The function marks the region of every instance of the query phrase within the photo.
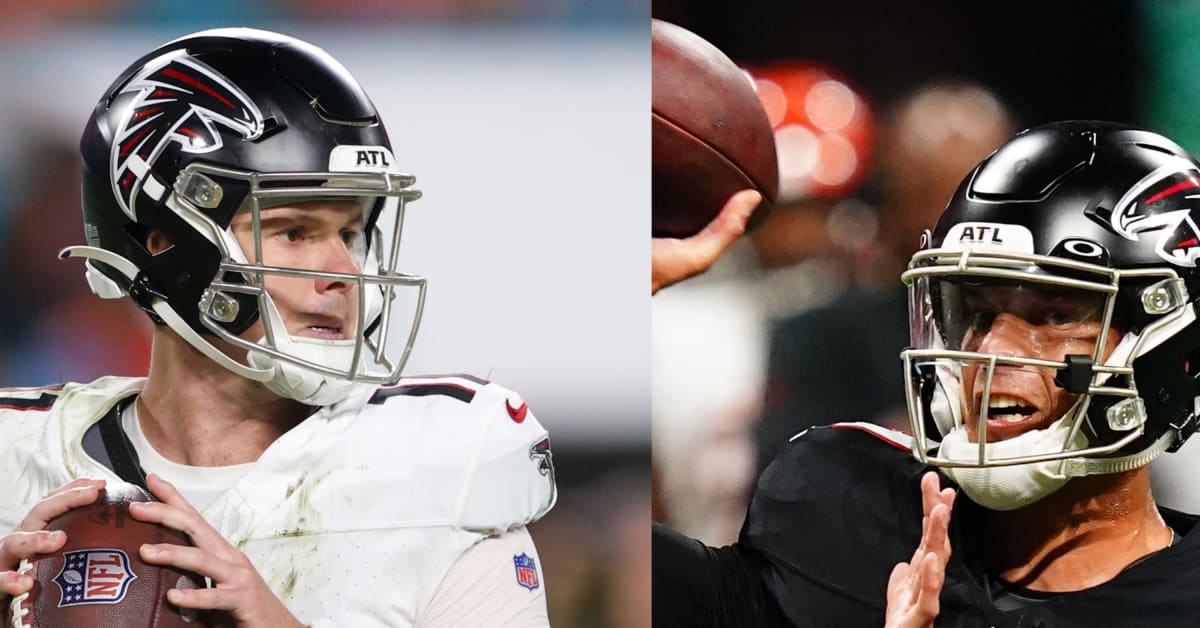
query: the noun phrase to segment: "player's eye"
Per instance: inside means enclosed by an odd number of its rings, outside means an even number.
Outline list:
[[[1051,325],[1058,326],[1067,325],[1079,321],[1078,313],[1061,308],[1047,310],[1043,315],[1045,322]]]
[[[1056,326],[1064,326],[1079,323],[1093,322],[1100,320],[1100,310],[1099,306],[1090,302],[1073,302],[1064,300],[1060,302],[1049,304],[1033,316],[1035,323]]]
[[[283,231],[279,235],[288,242],[297,242],[304,239],[304,234],[302,229],[298,227],[294,227]]]
[[[996,308],[990,304],[988,300],[974,290],[966,290],[962,304],[963,312],[962,320],[966,322],[966,330],[978,334],[982,334],[989,330],[996,316]]]
[[[969,312],[969,329],[973,332],[980,334],[987,332],[991,327],[996,317],[996,312],[980,310]]]

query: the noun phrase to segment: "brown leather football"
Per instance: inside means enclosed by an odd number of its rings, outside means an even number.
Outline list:
[[[697,233],[715,217],[733,193],[750,187],[762,193],[763,200],[752,215],[748,229],[760,224],[777,198],[779,175],[774,135],[766,113],[749,76],[712,44],[680,26],[652,19],[652,233],[654,237],[685,237]]]
[[[172,588],[200,588],[205,580],[195,573],[145,563],[140,559],[139,548],[143,543],[165,543],[191,545],[186,535],[159,525],[135,520],[129,515],[129,503],[137,501],[154,501],[148,493],[135,485],[109,481],[94,504],[69,511],[49,522],[46,529],[65,531],[67,542],[58,552],[22,562],[21,571],[34,576],[34,588],[27,594],[15,597],[11,604],[13,627],[102,627],[110,628],[181,627],[194,628],[201,625],[194,611],[176,608],[166,600],[166,591]]]

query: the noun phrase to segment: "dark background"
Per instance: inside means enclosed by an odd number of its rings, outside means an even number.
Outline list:
[[[1075,2],[893,2],[882,0],[831,2],[752,0],[737,3],[679,0],[654,0],[652,16],[684,26],[709,40],[740,64],[756,65],[788,59],[824,62],[842,73],[880,109],[920,84],[936,79],[971,80],[990,88],[1011,106],[1024,126],[1065,118],[1090,118],[1145,123],[1141,105],[1149,77],[1140,71],[1154,54],[1148,31],[1152,8],[1166,17],[1190,9],[1193,3],[1167,2],[1141,4],[1125,1]]]

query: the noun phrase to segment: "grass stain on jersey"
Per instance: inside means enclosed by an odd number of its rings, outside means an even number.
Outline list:
[[[291,597],[294,593],[299,574],[293,565],[293,568],[284,580],[281,588],[279,589],[280,593],[280,597]]]
[[[272,537],[276,539],[293,539],[310,535],[319,532],[321,514],[313,505],[313,495],[330,476],[339,469],[335,468],[306,470],[293,482],[288,484],[278,509],[284,513],[283,520]],[[314,564],[314,557],[321,555],[316,542],[302,548],[291,542],[284,542],[285,550],[276,549],[265,556],[264,569],[260,570],[269,587],[282,599],[292,598],[305,576],[315,577],[323,572],[320,564]]]

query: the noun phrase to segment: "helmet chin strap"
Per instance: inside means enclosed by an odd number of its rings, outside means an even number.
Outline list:
[[[233,359],[191,328],[164,299],[155,298],[151,308],[170,328],[193,347],[218,364],[240,376],[262,383],[275,394],[313,406],[329,405],[345,399],[353,389],[354,381],[323,374],[262,352],[250,350],[247,355],[248,365]],[[273,302],[268,298],[259,302],[265,304],[262,315],[271,317],[273,337],[264,336],[258,344],[319,365],[349,373],[352,369],[356,344],[354,340],[325,340],[294,337],[286,332],[286,327]],[[79,257],[107,264],[123,274],[132,282],[140,272],[132,262],[108,250],[86,246],[72,246],[60,252],[60,258]],[[88,276],[93,292],[105,298],[119,298],[124,293],[110,280],[89,269]],[[369,300],[369,309],[373,312],[381,309],[377,299]]]
[[[1066,471],[1062,459],[1035,463],[988,467],[944,467],[943,471],[974,501],[989,509],[1003,511],[1013,510],[1032,504],[1061,488],[1071,477]],[[1071,429],[1067,421],[1060,419],[1044,429],[1026,432],[1010,439],[987,443],[988,458],[992,460],[1022,456],[1054,453],[1060,451]],[[943,437],[938,454],[950,460],[972,463],[977,461],[978,444],[969,442],[966,427],[962,426],[953,429]],[[1073,448],[1086,445],[1086,438],[1080,431],[1068,446]]]
[[[192,329],[166,301],[157,298],[153,300],[152,309],[170,328],[190,345],[217,363],[238,375],[255,381],[264,382],[274,376],[271,368],[256,368],[233,359]],[[73,246],[65,249],[60,253],[60,258],[77,257],[94,260],[108,265],[125,275],[132,283],[139,271],[132,262],[116,254],[101,248],[86,246]],[[93,291],[103,298],[113,298],[109,289],[92,285]],[[92,275],[89,268],[89,284],[100,279]]]
[[[961,399],[962,389],[961,377],[958,371],[946,364],[938,363],[934,366],[935,386],[929,406],[929,411],[940,434],[946,434],[963,422],[961,407],[958,400]]]
[[[1136,453],[1120,457],[1108,458],[1075,458],[1064,460],[1064,472],[1071,477],[1077,477],[1130,471],[1147,465],[1160,455],[1168,450],[1175,440],[1175,435],[1173,431],[1167,431],[1156,440],[1148,447]]]
[[[355,383],[352,379],[335,377],[306,368],[263,352],[251,350],[247,355],[249,363],[272,374],[268,379],[263,380],[264,385],[275,394],[313,406],[331,405],[345,399],[353,389]],[[261,299],[262,315],[271,319],[271,336],[265,334],[258,344],[285,354],[326,367],[350,373],[353,365],[356,340],[328,340],[298,337],[287,333],[285,324],[271,299]]]
[[[943,471],[974,501],[987,508],[1000,511],[1014,510],[1034,503],[1060,489],[1070,478],[1130,471],[1145,466],[1168,449],[1175,437],[1169,431],[1159,437],[1150,447],[1131,455],[1109,458],[1073,458],[1032,463],[987,467],[943,467]],[[1071,422],[1062,418],[1042,430],[1032,430],[1010,439],[986,444],[989,456],[992,460],[1021,456],[1058,453],[1070,431]],[[938,453],[948,459],[975,463],[979,445],[968,441],[966,427],[957,427],[944,436]],[[1088,446],[1087,438],[1080,430],[1067,445],[1068,449],[1082,449]]]

